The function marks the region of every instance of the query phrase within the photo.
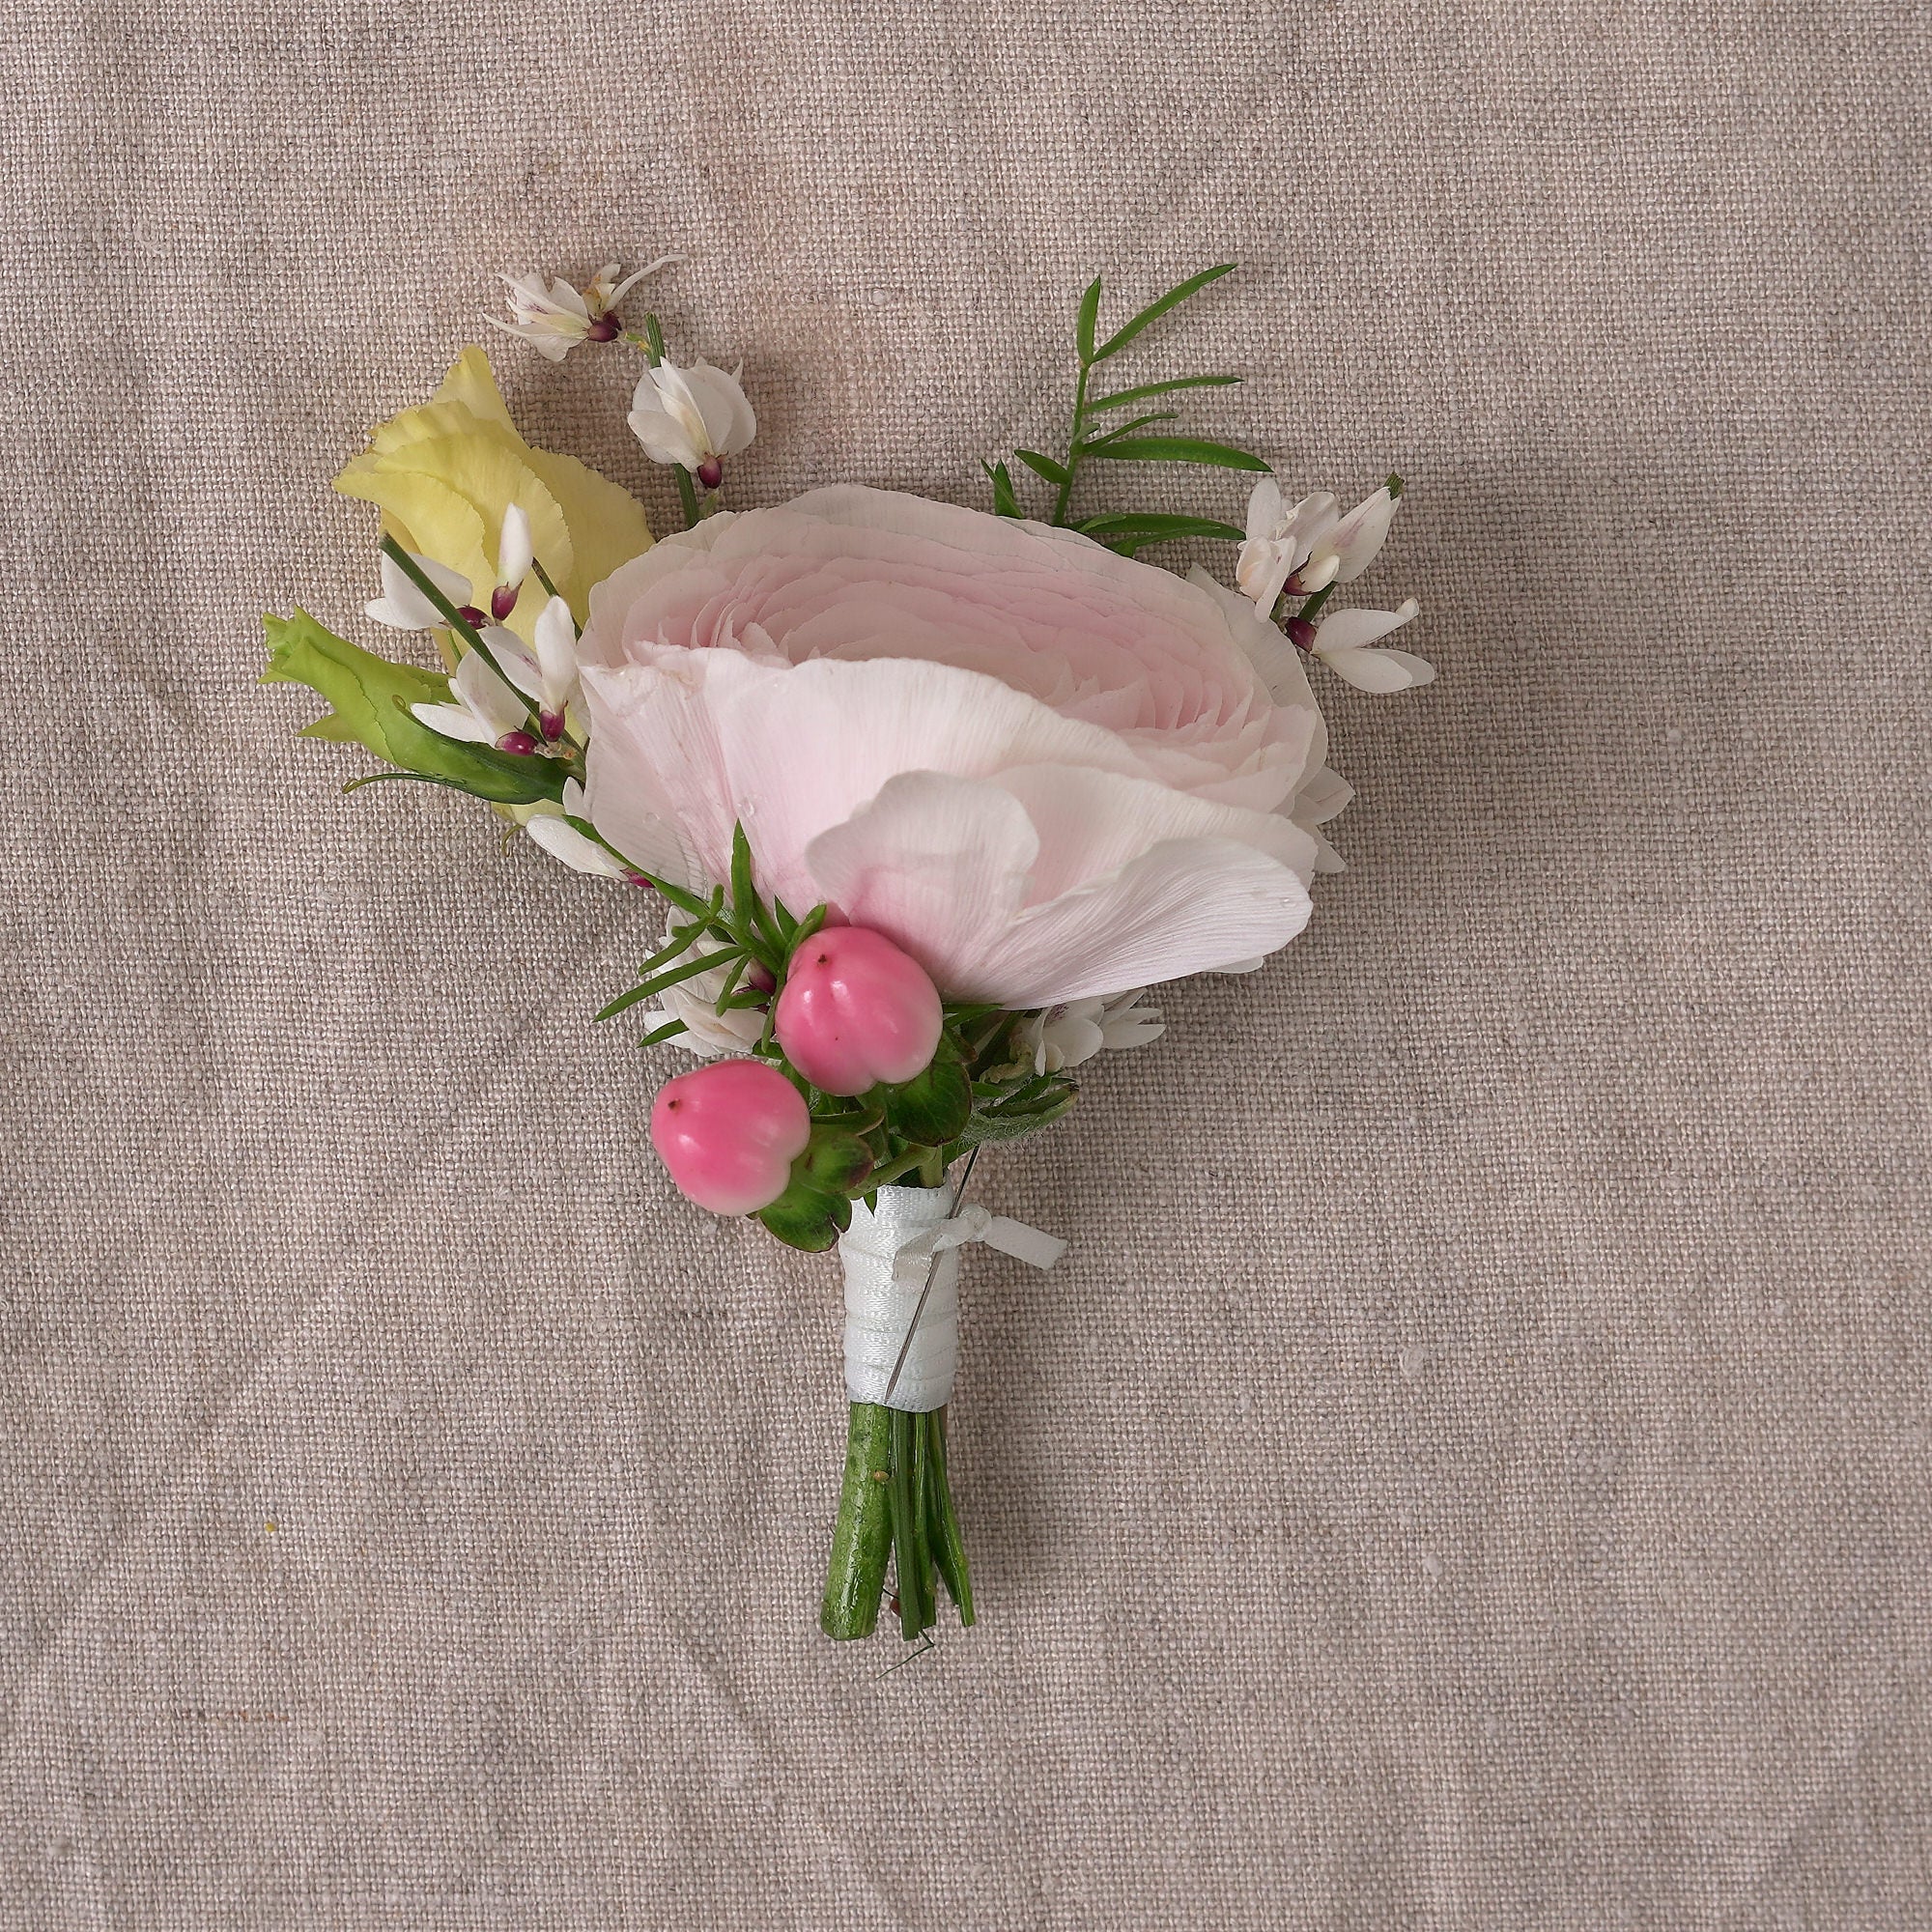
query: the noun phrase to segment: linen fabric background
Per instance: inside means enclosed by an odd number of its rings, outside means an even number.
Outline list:
[[[739,1927],[1903,1928],[1932,1924],[1926,1157],[1926,28],[1918,8],[1555,0],[1537,7],[772,0],[602,7],[401,0],[27,5],[6,49],[4,579],[9,600],[6,1432],[0,1477],[0,1922],[11,1928]],[[366,639],[373,517],[327,489],[370,424],[429,392],[510,271],[639,262],[671,246],[693,258],[650,286],[675,347],[744,366],[761,432],[728,485],[740,504],[844,477],[983,503],[979,459],[1060,431],[1078,289],[1100,270],[1113,317],[1211,261],[1244,264],[1130,365],[1246,371],[1188,419],[1264,444],[1291,486],[1359,495],[1399,468],[1413,496],[1366,591],[1421,597],[1433,689],[1377,700],[1321,678],[1339,768],[1359,786],[1309,934],[1257,976],[1173,988],[1158,1046],[1098,1065],[1069,1123],[980,1170],[978,1198],[1072,1238],[1052,1277],[972,1254],[954,1458],[984,1621],[890,1676],[897,1638],[835,1648],[813,1627],[843,1433],[836,1269],[679,1203],[641,1139],[658,1062],[588,1017],[642,955],[643,898],[567,874],[465,800],[403,784],[341,797],[358,755],[295,741],[306,696],[256,689],[262,611],[301,604]],[[666,527],[674,498],[625,431],[626,354],[548,362],[489,340],[522,425],[639,489]],[[1238,478],[1152,476],[1175,504],[1239,512]]]

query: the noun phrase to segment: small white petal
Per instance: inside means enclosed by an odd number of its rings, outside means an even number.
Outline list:
[[[1352,686],[1368,692],[1384,695],[1399,692],[1429,681],[1435,674],[1433,666],[1402,650],[1358,648],[1320,653],[1329,668]]]
[[[578,675],[576,628],[567,603],[560,597],[552,597],[540,612],[534,630],[535,654],[542,680],[540,694],[546,709],[562,712],[575,690]]]
[[[684,428],[661,409],[640,404],[629,412],[627,420],[649,459],[662,465],[696,469],[705,459],[705,453],[696,446]]]
[[[526,721],[526,705],[480,653],[470,652],[462,659],[452,679],[452,689],[488,731],[492,744],[509,732],[523,728]]]
[[[410,707],[412,715],[422,724],[444,737],[463,742],[494,745],[495,737],[484,723],[464,704],[417,703]]]
[[[1327,538],[1338,558],[1334,581],[1347,582],[1360,576],[1371,564],[1383,546],[1401,499],[1392,496],[1385,485],[1348,514]]]
[[[566,822],[560,813],[531,816],[526,827],[529,837],[555,859],[575,870],[589,874],[623,879],[629,876],[627,867],[601,844]]]
[[[1393,611],[1355,609],[1339,611],[1325,617],[1320,624],[1314,647],[1317,654],[1324,657],[1333,651],[1358,648],[1373,643],[1412,620],[1419,612],[1419,605],[1410,598]]]
[[[384,625],[404,630],[424,630],[442,626],[448,621],[393,556],[383,553],[379,565],[384,597],[365,606],[365,613]],[[467,577],[427,557],[409,552],[412,560],[452,606],[462,607],[470,601],[470,586]]]
[[[1284,503],[1278,482],[1273,476],[1266,476],[1258,482],[1251,492],[1246,514],[1245,534],[1250,542],[1274,539],[1280,534],[1283,522]]]
[[[518,635],[504,627],[491,626],[479,634],[506,679],[518,691],[530,700],[542,700],[543,681],[539,664]]]
[[[520,505],[512,503],[504,511],[498,541],[497,584],[507,587],[521,584],[531,569],[533,558],[532,537],[527,515]]]

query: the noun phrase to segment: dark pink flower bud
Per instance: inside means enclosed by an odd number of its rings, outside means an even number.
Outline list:
[[[586,328],[585,339],[592,342],[603,343],[615,339],[620,331],[615,317],[605,315],[592,320]]]
[[[642,889],[656,891],[655,884],[649,877],[639,872],[634,872],[627,873],[628,882]]]
[[[513,730],[504,734],[497,742],[497,750],[517,755],[531,755],[539,750],[538,740],[526,730]]]
[[[650,1110],[650,1138],[678,1189],[699,1206],[719,1214],[752,1214],[773,1204],[789,1185],[791,1166],[810,1141],[811,1123],[805,1100],[789,1080],[768,1062],[741,1059],[714,1062],[667,1082]]]
[[[776,989],[776,980],[771,972],[761,965],[753,962],[745,976],[747,983],[758,991],[769,994]]]
[[[493,591],[491,599],[491,614],[497,622],[501,623],[507,620],[516,607],[522,585],[498,585]]]
[[[1318,632],[1318,625],[1308,618],[1297,615],[1288,619],[1285,626],[1286,635],[1298,650],[1306,653],[1312,651]]]
[[[466,605],[458,608],[457,615],[473,628],[479,628],[491,622],[489,615],[482,610],[470,605]]]
[[[714,455],[701,463],[696,473],[706,490],[715,491],[721,486],[724,474],[723,462]]]
[[[857,1095],[878,1083],[899,1084],[910,1080],[930,1065],[944,1027],[940,995],[923,966],[879,932],[861,927],[843,926],[824,929],[796,952],[775,1011],[775,1035],[787,1059],[811,1084],[832,1094]]]
[[[539,726],[544,739],[554,742],[562,736],[566,722],[563,713],[546,709],[539,713]]]

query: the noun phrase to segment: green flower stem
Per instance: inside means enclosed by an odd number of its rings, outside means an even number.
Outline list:
[[[1085,421],[1087,392],[1093,365],[1083,356],[1076,387],[1073,414],[1065,465],[1065,479],[1060,487],[1051,521],[1055,526],[1064,526],[1082,453],[1082,438]]]
[[[924,1416],[929,1437],[927,1502],[929,1532],[936,1565],[965,1627],[970,1627],[975,1620],[967,1560],[948,1480],[946,1455],[946,1411],[940,1408]]]
[[[923,1486],[923,1468],[916,1446],[923,1434],[920,1417],[908,1411],[893,1410],[890,1493],[892,1500],[895,1584],[902,1634],[911,1641],[932,1625],[931,1570],[926,1543]]]
[[[852,1404],[850,1411],[845,1470],[821,1611],[821,1627],[827,1635],[840,1640],[869,1636],[876,1627],[892,1543],[893,1519],[890,1493],[892,1412],[877,1405]]]
[[[536,710],[504,673],[502,666],[484,641],[478,630],[461,615],[396,538],[385,535],[381,547],[445,620],[446,624],[460,636],[470,650],[476,652],[525,704],[526,716],[535,720]]]
[[[893,1562],[901,1634],[910,1641],[937,1624],[937,1583],[943,1582],[965,1627],[976,1621],[967,1560],[947,1473],[945,1410],[914,1413],[856,1403],[850,1410],[845,1469],[820,1616],[821,1629],[831,1637],[843,1640],[867,1637],[876,1631],[889,1561]]]

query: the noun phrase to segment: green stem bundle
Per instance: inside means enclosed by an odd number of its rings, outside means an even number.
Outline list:
[[[821,1629],[838,1640],[867,1637],[876,1629],[891,1558],[901,1634],[913,1641],[937,1624],[937,1586],[943,1583],[965,1626],[975,1622],[969,1570],[948,1479],[945,1409],[912,1413],[870,1404],[851,1405],[846,1463],[821,1613]]]

